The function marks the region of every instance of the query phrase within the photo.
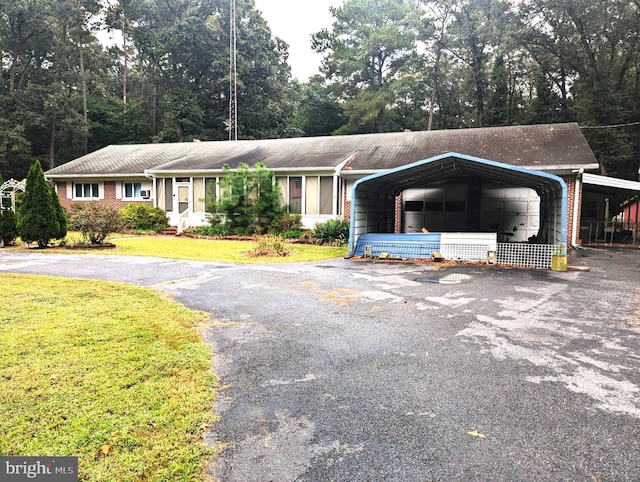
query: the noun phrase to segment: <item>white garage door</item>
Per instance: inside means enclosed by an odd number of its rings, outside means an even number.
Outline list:
[[[540,198],[534,190],[522,187],[507,187],[483,186],[482,191],[481,226],[493,230],[498,233],[498,241],[526,242],[531,237],[538,234],[540,214]]]

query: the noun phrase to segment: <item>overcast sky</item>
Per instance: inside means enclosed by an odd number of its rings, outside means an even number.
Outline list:
[[[292,75],[303,83],[311,76],[317,73],[323,56],[311,50],[311,35],[324,28],[330,28],[333,22],[333,18],[329,10],[330,6],[341,6],[344,0],[255,0],[256,8],[262,12],[262,16],[267,22],[274,36],[281,38],[289,44],[289,64],[292,69]]]
[[[254,0],[257,9],[261,11],[271,30],[273,35],[282,39],[289,44],[289,64],[292,70],[292,75],[301,82],[305,82],[313,75],[317,74],[323,56],[311,50],[311,35],[319,31],[323,28],[331,28],[333,18],[328,7],[342,5],[344,0]],[[108,46],[121,41],[116,39],[121,37],[112,32],[108,34],[106,30],[98,33],[99,40]]]

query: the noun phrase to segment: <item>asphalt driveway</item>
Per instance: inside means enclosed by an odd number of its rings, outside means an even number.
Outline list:
[[[178,302],[213,314],[206,336],[215,349],[214,369],[222,381],[215,409],[221,418],[208,437],[227,446],[210,470],[221,481],[297,481],[564,480],[605,481],[640,480],[640,250],[588,250],[571,254],[570,264],[590,267],[592,271],[563,273],[484,267],[390,264],[339,259],[315,264],[245,266],[114,256],[58,255],[0,252],[0,270],[131,282],[172,292]]]

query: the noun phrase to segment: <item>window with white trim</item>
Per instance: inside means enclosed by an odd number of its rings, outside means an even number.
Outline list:
[[[142,183],[138,182],[123,182],[123,194],[125,199],[130,198],[141,198]]]
[[[280,204],[283,206],[288,206],[288,212],[292,214],[317,215],[329,215],[334,214],[334,176],[292,176],[290,177],[276,177],[276,182],[278,186],[280,194]]]
[[[75,199],[99,199],[99,183],[74,183],[74,195]]]
[[[302,177],[289,177],[289,213],[294,214],[302,214]]]

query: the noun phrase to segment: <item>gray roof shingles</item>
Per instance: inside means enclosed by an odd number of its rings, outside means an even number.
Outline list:
[[[386,170],[451,152],[459,153],[516,166],[540,168],[551,167],[597,165],[597,160],[576,123],[432,131],[422,131],[374,134],[261,140],[223,141],[109,146],[47,171],[47,177],[141,175],[145,170],[175,172],[218,171],[226,164],[235,169],[241,161],[251,166],[261,161],[270,169],[290,169],[335,168],[349,158],[344,170],[363,171]]]

